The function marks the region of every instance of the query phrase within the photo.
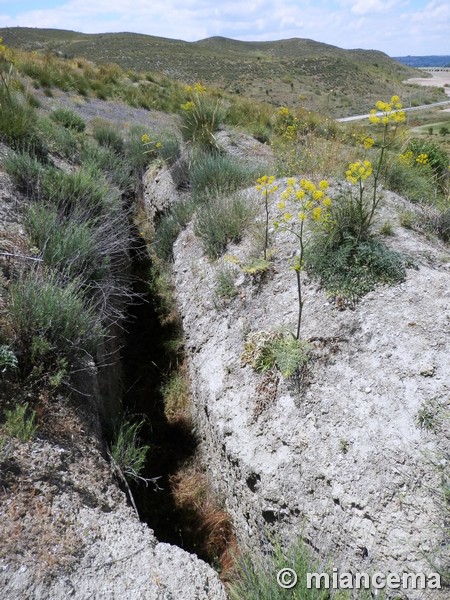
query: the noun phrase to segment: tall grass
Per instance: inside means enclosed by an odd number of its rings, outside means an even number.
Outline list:
[[[41,138],[46,140],[46,144],[50,153],[61,157],[67,159],[72,162],[78,162],[79,158],[80,142],[79,132],[75,129],[65,127],[55,122],[49,117],[40,117],[37,122],[37,130],[38,134]]]
[[[192,163],[189,176],[193,198],[198,201],[203,201],[210,197],[221,195],[230,194],[241,188],[252,184],[261,172],[261,168],[252,168],[244,164],[236,159],[224,154],[214,153],[202,153],[195,158]]]
[[[32,364],[32,352],[38,342],[44,354],[52,353],[73,357],[85,352],[93,353],[103,334],[98,317],[92,307],[85,300],[81,282],[77,279],[68,281],[65,277],[52,271],[41,271],[32,270],[24,272],[17,280],[10,282],[8,309],[16,340],[21,352],[22,364]]]
[[[273,553],[262,559],[256,560],[245,554],[238,559],[234,577],[229,588],[231,600],[330,600],[332,591],[323,589],[306,589],[306,574],[312,572],[323,572],[327,570],[323,564],[319,566],[318,561],[314,560],[302,541],[300,541],[285,552],[279,544],[275,545]],[[290,589],[283,589],[277,582],[277,574],[281,569],[291,568],[298,576],[298,584]]]
[[[82,132],[86,129],[86,124],[84,120],[75,112],[65,108],[61,107],[53,110],[50,114],[50,118],[65,128],[73,130],[78,132]]]
[[[113,441],[111,445],[111,455],[123,474],[129,479],[138,480],[140,475],[144,468],[148,451],[150,447],[142,443],[139,436],[141,430],[145,421],[134,421],[124,417],[116,428]]]
[[[26,215],[26,227],[33,244],[41,249],[41,254],[46,264],[66,273],[70,276],[75,276],[84,274],[84,278],[90,278],[93,272],[101,269],[102,265],[95,250],[95,238],[89,222],[84,219],[79,220],[74,218],[67,219],[53,207],[48,207],[42,204],[32,204],[28,209]]]
[[[129,161],[123,156],[118,154],[109,147],[100,146],[96,143],[88,140],[84,142],[80,155],[83,165],[88,171],[95,172],[101,172],[105,178],[122,191],[126,193],[132,189],[134,183],[133,168]],[[141,168],[139,163],[138,169]]]
[[[105,214],[120,208],[120,191],[108,184],[100,171],[82,167],[76,171],[68,173],[54,168],[45,171],[42,181],[42,198],[57,207],[63,207],[67,213],[81,206],[88,207],[97,215]]]
[[[124,140],[118,129],[107,123],[95,123],[93,129],[93,137],[99,144],[99,145],[110,149],[120,155],[124,153]]]
[[[231,600],[365,600],[372,600],[372,590],[361,588],[355,594],[345,589],[336,590],[330,589],[325,589],[325,582],[321,579],[319,590],[315,585],[308,590],[307,583],[307,575],[311,573],[330,573],[329,563],[317,559],[303,541],[300,539],[284,550],[278,542],[274,544],[273,551],[263,558],[255,559],[247,553],[237,558],[235,572],[228,589]],[[283,588],[278,583],[277,578],[278,572],[290,569],[297,575],[297,583],[289,588]],[[385,600],[385,595],[383,591],[379,596],[380,600]]]
[[[42,181],[44,176],[45,170],[41,162],[26,152],[18,152],[20,153],[10,154],[4,160],[3,165],[6,171],[10,176],[18,189],[30,198],[36,199],[41,196]]]
[[[217,196],[210,198],[208,202],[202,203],[197,210],[195,224],[195,233],[202,239],[207,256],[212,259],[218,258],[226,248],[229,242],[239,242],[246,228],[255,216],[255,208],[248,198],[242,195],[234,194],[231,196]]]
[[[225,114],[225,110],[220,100],[213,99],[208,95],[193,92],[192,100],[186,104],[180,114],[181,118],[181,125],[180,129],[184,140],[193,143],[196,147],[201,148],[206,151],[217,150],[218,146],[214,133],[217,131],[224,120]]]
[[[6,144],[19,151],[27,151],[40,157],[46,157],[48,153],[48,149],[44,140],[40,137],[36,126],[37,120],[37,115],[34,108],[30,106],[20,94],[12,91],[5,85],[0,85],[0,135]]]

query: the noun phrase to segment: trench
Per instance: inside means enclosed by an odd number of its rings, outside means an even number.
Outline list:
[[[141,441],[150,446],[145,468],[141,475],[150,479],[157,478],[156,485],[130,482],[130,486],[140,519],[152,529],[158,541],[176,545],[204,560],[220,571],[225,570],[220,559],[233,541],[231,524],[221,531],[219,544],[210,544],[211,530],[204,525],[205,515],[200,514],[194,502],[181,505],[176,501],[172,479],[181,469],[192,464],[196,454],[197,442],[189,419],[169,420],[166,415],[161,387],[168,375],[180,362],[179,340],[182,339],[179,325],[172,319],[161,319],[159,299],[153,291],[152,280],[155,275],[151,260],[144,243],[136,229],[131,250],[133,285],[133,292],[138,293],[141,299],[129,306],[124,343],[121,355],[125,391],[122,398],[122,405],[124,412],[146,422],[140,433]],[[219,511],[222,519],[224,513]]]
[[[150,482],[147,486],[143,483],[129,483],[141,520],[147,523],[159,541],[175,544],[188,551],[194,551],[185,533],[185,518],[176,507],[171,490],[170,479],[182,465],[194,456],[197,444],[194,436],[183,423],[169,423],[165,413],[161,387],[165,376],[173,366],[174,356],[167,348],[169,341],[180,334],[172,323],[161,324],[158,310],[158,300],[151,291],[152,263],[141,238],[134,232],[131,253],[133,285],[133,292],[139,295],[139,299],[131,304],[128,309],[125,338],[121,358],[124,380],[124,390],[122,405],[125,412],[145,421],[140,433],[141,442],[150,446],[145,467],[142,476],[151,479],[156,478],[157,487]]]

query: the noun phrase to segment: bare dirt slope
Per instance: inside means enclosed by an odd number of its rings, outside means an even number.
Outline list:
[[[276,250],[273,274],[259,286],[239,274],[236,280],[238,295],[226,304],[215,295],[217,271],[224,266],[222,259],[213,264],[204,257],[202,244],[188,228],[175,244],[175,274],[177,294],[190,355],[190,367],[195,396],[195,412],[213,484],[222,491],[241,539],[256,551],[267,543],[268,533],[277,533],[286,544],[302,534],[310,545],[332,557],[332,565],[356,569],[400,572],[427,569],[445,545],[444,518],[441,511],[441,477],[448,464],[450,450],[448,424],[450,377],[448,360],[450,348],[450,255],[447,248],[396,226],[389,245],[411,256],[418,268],[408,270],[405,283],[372,291],[352,309],[340,310],[313,281],[305,281],[304,338],[313,340],[316,358],[301,386],[257,374],[240,360],[248,331],[295,330],[297,304],[295,276],[287,265],[296,248],[290,234],[272,233]],[[384,210],[396,223],[396,210],[404,201],[389,193]],[[228,251],[244,260],[252,242],[248,240]],[[420,426],[420,414],[433,413],[429,429]]]

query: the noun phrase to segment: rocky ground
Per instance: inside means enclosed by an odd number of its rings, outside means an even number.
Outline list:
[[[415,264],[402,284],[375,289],[354,306],[342,311],[315,282],[304,275],[305,302],[302,337],[313,342],[315,357],[302,381],[295,383],[258,374],[241,359],[247,332],[284,330],[295,331],[297,305],[295,275],[288,267],[296,245],[289,233],[271,233],[275,252],[272,273],[259,284],[237,271],[235,275],[236,297],[224,301],[216,292],[217,272],[228,265],[223,258],[212,264],[203,253],[201,242],[189,227],[178,239],[174,250],[176,289],[190,356],[190,369],[195,395],[195,415],[212,481],[224,496],[241,540],[257,552],[275,532],[285,544],[302,535],[311,546],[331,558],[332,565],[357,570],[430,571],[432,562],[448,550],[442,505],[442,473],[448,471],[450,446],[448,426],[450,325],[450,254],[445,246],[398,226],[397,211],[405,202],[393,194],[387,194],[382,215],[393,223],[393,235],[385,240],[389,246],[410,256]],[[240,244],[227,251],[245,262],[253,244],[249,237]],[[249,199],[255,196],[254,190],[248,190]],[[423,415],[432,415],[425,425]]]
[[[114,478],[103,447],[94,432],[88,410],[70,405],[60,398],[59,402],[47,407],[48,413],[39,417],[52,424],[31,443],[13,442],[2,451],[0,470],[1,485],[0,502],[0,585],[3,600],[62,600],[68,598],[83,600],[131,600],[226,599],[225,593],[216,573],[196,557],[176,547],[158,543],[151,530],[139,521]]]

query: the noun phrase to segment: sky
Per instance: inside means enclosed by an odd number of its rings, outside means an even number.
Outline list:
[[[147,0],[50,0],[22,1],[0,0],[0,27],[16,26],[67,29],[88,33],[121,32],[125,31],[193,41],[217,35],[247,41],[263,41],[293,38],[307,38],[347,49],[358,48],[380,50],[391,56],[422,55],[450,55],[450,0],[245,0]]]

